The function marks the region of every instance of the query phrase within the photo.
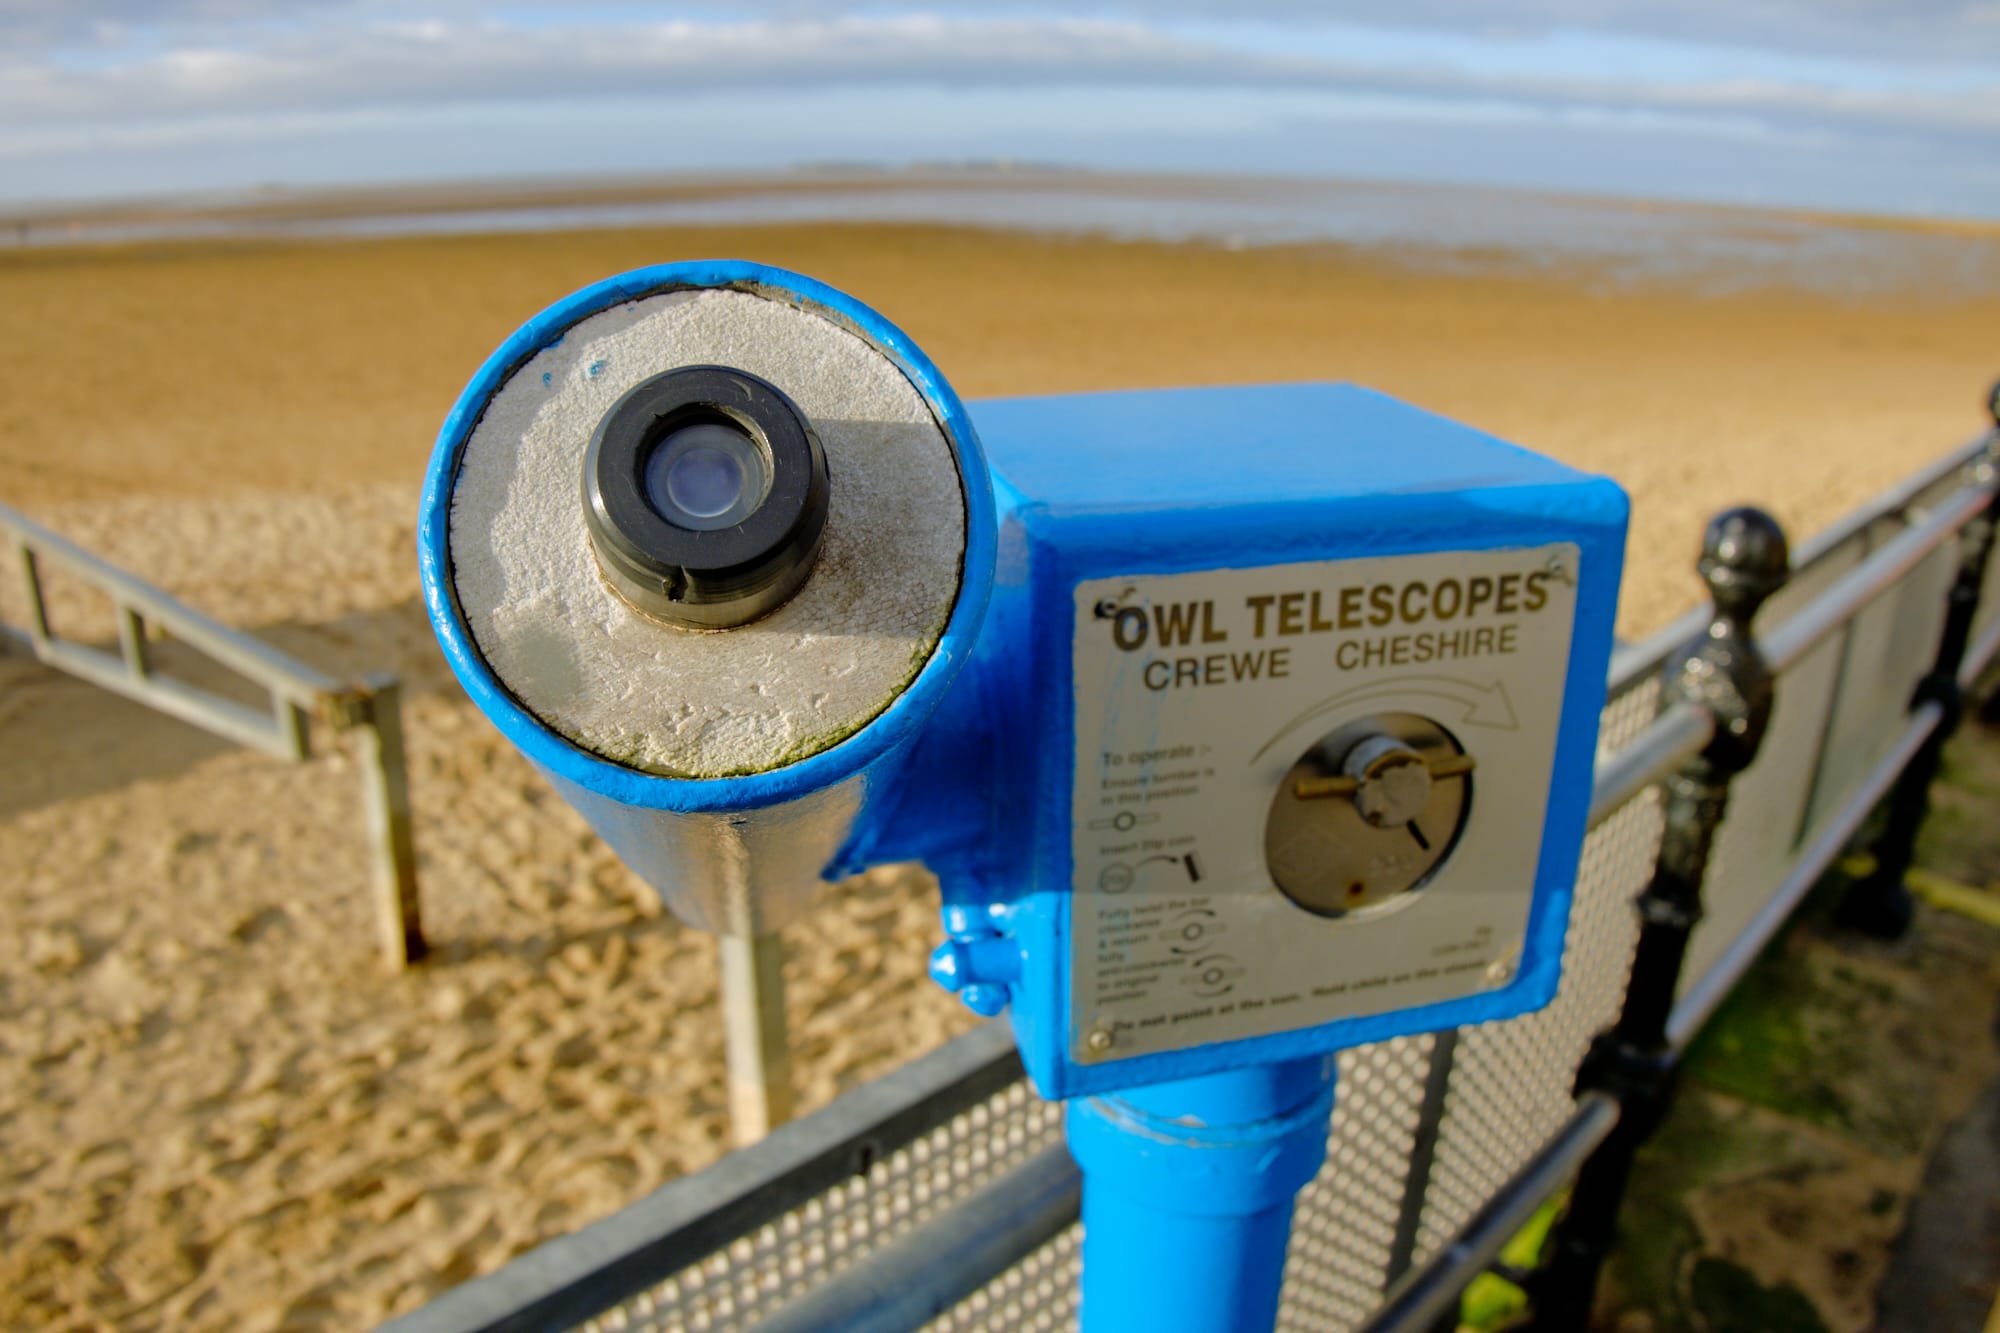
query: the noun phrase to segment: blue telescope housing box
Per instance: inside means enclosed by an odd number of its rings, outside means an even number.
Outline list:
[[[982,1014],[1010,1013],[1028,1071],[1043,1096],[1064,1098],[1296,1060],[1388,1037],[1516,1016],[1553,997],[1588,810],[1629,507],[1617,486],[1372,392],[1339,383],[1143,391],[983,402],[968,411],[914,342],[860,302],[802,276],[735,260],[640,269],[580,290],[529,322],[489,357],[443,426],[426,483],[418,540],[425,598],[448,663],[478,706],[684,918],[711,929],[764,934],[793,918],[811,884],[885,862],[924,861],[941,880],[945,934],[931,973]],[[808,757],[733,776],[686,778],[630,766],[580,745],[534,713],[487,661],[462,605],[450,539],[458,481],[475,428],[522,372],[530,402],[563,405],[590,377],[524,373],[591,319],[662,295],[713,289],[792,304],[872,348],[909,382],[935,423],[965,505],[963,555],[942,635],[895,700],[856,731]],[[577,476],[561,470],[550,494],[577,505]]]
[[[1628,515],[1626,495],[1610,483],[1357,386],[1306,384],[1091,394],[979,402],[970,411],[996,485],[999,551],[992,600],[973,655],[920,744],[901,805],[834,873],[879,859],[922,858],[941,876],[947,939],[932,974],[983,1013],[1009,1009],[1030,1076],[1045,1097],[1064,1098],[1329,1052],[1394,1036],[1513,1017],[1553,998],[1587,817]]]

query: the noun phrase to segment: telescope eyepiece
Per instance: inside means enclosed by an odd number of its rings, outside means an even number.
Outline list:
[[[667,623],[702,629],[730,628],[757,619],[790,598],[810,574],[821,547],[829,504],[830,480],[823,449],[804,414],[781,390],[757,376],[723,366],[691,366],[664,372],[629,389],[600,421],[586,451],[582,481],[586,523],[600,569],[613,589],[636,611]]]
[[[768,451],[749,433],[733,422],[698,420],[671,429],[653,444],[644,465],[643,487],[646,498],[655,511],[675,525],[695,531],[709,531],[734,526],[754,512],[768,494],[770,478]]]

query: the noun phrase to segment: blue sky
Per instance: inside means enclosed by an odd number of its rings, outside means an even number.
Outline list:
[[[766,169],[826,161],[881,164],[1004,157],[1088,167],[1441,181],[1883,212],[2000,217],[2000,0],[1520,0],[1502,5],[1471,0],[1249,0],[1047,6],[998,2],[843,7],[743,0],[687,9],[623,3],[517,5],[491,0],[0,0],[0,204],[252,188],[530,176]]]

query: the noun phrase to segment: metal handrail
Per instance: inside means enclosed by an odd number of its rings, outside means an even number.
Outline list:
[[[1358,1333],[1389,1333],[1393,1330],[1431,1330],[1453,1308],[1467,1286],[1490,1267],[1509,1241],[1530,1221],[1539,1207],[1574,1175],[1583,1161],[1607,1138],[1620,1120],[1621,1108],[1615,1100],[1600,1092],[1580,1097],[1574,1112],[1533,1158],[1515,1174],[1434,1258],[1393,1285],[1380,1308]]]
[[[866,1329],[876,1333],[917,1331],[1074,1223],[1080,1215],[1082,1176],[1065,1143],[1045,1147],[1026,1163],[993,1181],[922,1228],[903,1234],[861,1265],[850,1266],[754,1327],[757,1333],[815,1333],[835,1329]],[[950,1266],[936,1263],[940,1252],[955,1256]]]
[[[119,608],[136,611],[248,678],[266,680],[299,705],[310,707],[319,695],[338,691],[341,685],[330,676],[249,635],[224,627],[158,588],[134,576],[6,506],[0,504],[0,527],[30,559],[52,556],[107,594]],[[50,636],[37,586],[28,590],[36,622],[31,632],[38,637]]]
[[[1875,522],[1910,511],[1923,494],[1974,463],[1988,450],[1994,437],[1990,431],[1978,435],[1881,491],[1865,503],[1803,541],[1794,553],[1794,569],[1803,569],[1851,540]]]
[[[1792,555],[1793,576],[1805,573],[1849,544],[1877,522],[1906,514],[1922,494],[1974,463],[1986,451],[1992,436],[1982,435],[1939,457],[1801,542]],[[1615,648],[1608,673],[1609,689],[1614,695],[1638,679],[1656,672],[1669,654],[1690,640],[1710,619],[1713,611],[1705,602],[1691,608],[1636,642]]]
[[[1958,532],[1992,502],[1991,489],[1974,483],[1951,493],[1921,520],[1908,527],[1759,640],[1767,663],[1774,674],[1782,674],[1800,661],[1830,635],[1847,626],[1878,597]]]
[[[381,951],[392,967],[403,967],[424,955],[400,713],[400,688],[395,676],[379,673],[349,685],[243,631],[220,624],[159,589],[5,506],[0,506],[0,530],[13,548],[28,613],[26,630],[0,624],[0,639],[23,647],[41,662],[227,739],[295,763],[311,757],[310,725],[315,719],[349,736],[362,773]],[[61,565],[110,598],[117,626],[117,653],[59,635],[52,622],[41,573],[44,562]],[[162,629],[269,695],[263,711],[163,672],[148,651],[149,627]]]
[[[1775,675],[1795,666],[1831,635],[1850,624],[1857,615],[1941,545],[1955,537],[1990,501],[1990,492],[1977,484],[1955,490],[1924,515],[1760,638],[1765,658]],[[1689,701],[1676,701],[1623,746],[1598,753],[1588,825],[1594,828],[1709,742],[1713,735],[1713,716]],[[1692,609],[1663,630],[1614,652],[1609,688],[1614,692],[1660,669],[1669,655],[1699,632],[1711,613],[1704,605]],[[1924,470],[1917,478],[1892,489],[1906,503],[1970,463],[1987,444],[1984,438]],[[1848,540],[1898,511],[1872,502],[1837,525]],[[1834,553],[1839,544],[1814,541],[1798,565],[1803,570]]]
[[[462,1285],[382,1327],[381,1333],[497,1333],[501,1330],[568,1327],[654,1286],[669,1274],[762,1227],[844,1180],[866,1175],[874,1164],[921,1137],[938,1123],[988,1100],[1025,1077],[1009,1024],[995,1019],[879,1079],[860,1085],[813,1115],[780,1126],[758,1144],[737,1150],[691,1176],[683,1177],[582,1230],[546,1243],[493,1273]]]
[[[1712,712],[1688,701],[1678,701],[1658,715],[1642,732],[1614,752],[1600,752],[1595,766],[1588,824],[1593,829],[1688,758],[1702,750],[1714,736],[1716,722]]]
[[[8,635],[45,663],[240,743],[284,759],[303,760],[310,754],[306,715],[341,689],[334,679],[248,635],[220,625],[167,594],[9,508],[0,505],[0,527],[14,547],[29,615],[28,630]],[[117,621],[119,652],[114,653],[58,635],[52,625],[41,576],[44,561],[62,565],[110,598]],[[271,698],[264,712],[160,673],[147,653],[148,624],[162,628],[240,676],[263,687]]]

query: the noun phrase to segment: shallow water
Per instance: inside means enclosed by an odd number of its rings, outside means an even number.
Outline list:
[[[1139,178],[997,171],[761,181],[686,191],[665,183],[659,199],[611,202],[536,201],[475,208],[423,206],[324,216],[272,216],[254,209],[105,217],[75,222],[20,220],[0,235],[0,248],[193,239],[377,237],[665,226],[843,222],[939,223],[1165,242],[1203,242],[1233,248],[1310,244],[1340,245],[1389,255],[1428,269],[1588,266],[1613,285],[1664,279],[1716,291],[1777,284],[1857,297],[1893,291],[1969,296],[2000,292],[2000,236],[1846,223],[1797,215],[1657,202],[1578,198],[1496,189],[1277,179]]]

